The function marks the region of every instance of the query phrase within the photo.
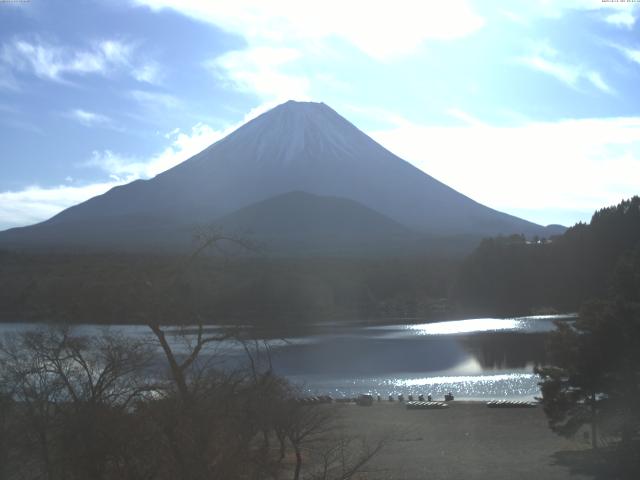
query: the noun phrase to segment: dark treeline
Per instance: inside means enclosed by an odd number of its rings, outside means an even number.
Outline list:
[[[528,239],[521,235],[486,239],[466,258],[454,255],[330,257],[277,257],[252,252],[231,259],[227,256],[201,255],[185,269],[185,256],[174,255],[108,254],[0,251],[0,321],[51,321],[77,323],[137,323],[151,314],[160,322],[173,323],[177,317],[193,324],[204,318],[213,323],[247,323],[264,326],[301,325],[324,321],[409,321],[413,318],[422,321],[480,315],[514,315],[576,311],[585,300],[606,295],[616,265],[640,247],[640,197],[635,197],[618,205],[597,211],[589,224],[579,223],[562,235],[548,239]]]
[[[596,236],[603,244],[602,256],[586,266],[584,272],[597,271],[607,279],[604,288],[587,276],[584,284],[600,293],[581,304],[578,317],[573,322],[558,322],[556,330],[548,338],[546,366],[536,369],[541,378],[542,404],[552,430],[560,435],[569,436],[582,435],[591,440],[593,452],[572,452],[567,459],[574,469],[592,472],[599,478],[640,479],[640,354],[640,245],[630,248],[638,232],[638,198],[614,208],[599,212],[592,223],[607,227],[618,234],[614,237]],[[606,268],[605,261],[613,262],[613,269]],[[624,252],[615,256],[616,250]]]
[[[240,256],[233,259],[202,255],[186,268],[184,256],[121,254],[95,254],[23,253],[0,251],[0,321],[51,321],[75,323],[139,323],[150,314],[159,321],[173,324],[178,317],[183,322],[197,323],[200,317],[216,323],[249,323],[268,326],[279,324],[301,324],[331,320],[356,321],[364,319],[421,318],[441,318],[448,313],[447,300],[460,260],[455,258],[404,257],[318,258],[272,258],[257,256]]]
[[[454,300],[466,310],[504,315],[553,311],[577,311],[585,300],[606,296],[612,285],[613,274],[620,262],[624,262],[629,255],[638,254],[640,247],[640,198],[636,196],[617,205],[599,210],[593,216],[589,224],[580,223],[568,229],[564,235],[546,239],[527,240],[522,236],[499,237],[484,240],[476,250],[463,263],[453,292]]]

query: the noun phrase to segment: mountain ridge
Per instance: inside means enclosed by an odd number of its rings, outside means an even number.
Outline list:
[[[86,230],[98,228],[114,248],[127,245],[128,225],[136,217],[138,231],[145,222],[149,223],[149,239],[166,233],[167,229],[212,222],[245,207],[288,192],[299,191],[314,195],[352,200],[412,230],[428,235],[491,235],[521,233],[528,235],[549,236],[546,228],[482,205],[445,185],[384,148],[328,106],[321,103],[289,101],[255,118],[184,162],[148,180],[138,180],[69,208],[46,221],[29,227],[0,232],[0,242],[8,237],[37,243],[39,235],[43,242],[56,231],[54,237],[65,244],[65,235],[75,242],[93,242],[94,231],[90,236]],[[111,224],[112,232],[100,225]]]
[[[417,252],[422,236],[389,218],[352,200],[336,197],[320,196],[298,191],[294,191],[275,196],[242,208],[215,221],[214,226],[261,242],[270,253],[282,254],[287,253],[300,253],[367,254],[396,251],[400,253],[409,249],[413,252]]]

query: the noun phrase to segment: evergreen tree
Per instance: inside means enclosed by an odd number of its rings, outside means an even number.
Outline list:
[[[640,441],[640,244],[635,249],[620,257],[612,279],[609,295],[605,300],[595,300],[584,303],[576,322],[560,322],[556,331],[551,334],[548,348],[549,366],[538,368],[537,372],[541,377],[542,403],[552,429],[562,435],[573,435],[586,425],[590,425],[592,445],[597,448],[603,435],[613,440],[617,453],[621,454],[626,466],[632,465],[635,472],[640,464],[638,449]]]

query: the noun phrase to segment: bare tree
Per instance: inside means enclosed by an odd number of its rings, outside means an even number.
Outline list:
[[[372,448],[354,449],[355,440],[336,440],[334,409],[329,406],[307,405],[298,400],[299,393],[272,370],[269,342],[254,339],[244,328],[207,327],[196,303],[187,302],[189,309],[176,319],[177,327],[167,327],[166,314],[146,311],[144,319],[156,341],[139,340],[106,330],[97,335],[80,335],[67,327],[45,328],[0,340],[0,478],[67,480],[207,480],[213,478],[277,479],[290,474],[297,480],[302,478],[303,459],[307,478],[350,478],[378,449]],[[252,248],[245,240],[211,231],[200,236],[201,246],[175,269],[174,281],[184,277],[197,258],[210,248],[225,260],[240,250]],[[176,294],[175,285],[155,285],[147,280],[149,297]],[[236,362],[226,366],[219,350],[234,347]],[[286,448],[294,450],[295,462],[284,462]],[[165,376],[159,369],[158,359],[167,366]],[[280,443],[272,448],[274,437]]]
[[[317,441],[324,435],[328,434],[334,427],[334,416],[331,410],[318,405],[305,405],[298,402],[293,403],[289,401],[288,410],[288,423],[286,427],[286,436],[292,446],[295,453],[295,463],[294,480],[299,480],[303,461],[303,449],[310,444]]]
[[[176,354],[167,338],[165,330],[159,325],[155,323],[148,323],[148,325],[156,337],[161,347],[170,369],[172,379],[183,402],[188,403],[191,393],[188,381],[188,375],[189,371],[201,354],[204,348],[209,344],[218,343],[235,338],[237,335],[236,330],[213,334],[205,334],[205,328],[202,322],[196,326],[195,343],[190,345],[190,350],[181,358]]]
[[[341,436],[333,440],[323,449],[316,453],[318,460],[314,469],[310,475],[311,480],[349,480],[362,471],[368,462],[381,451],[388,442],[386,438],[380,439],[373,443],[368,442],[365,438],[354,436]]]
[[[64,400],[64,386],[59,378],[50,374],[46,356],[41,350],[32,348],[45,339],[45,332],[9,335],[0,342],[0,370],[7,395],[20,405],[20,419],[23,435],[13,440],[19,443],[23,452],[30,450],[34,454],[25,460],[26,468],[39,471],[44,479],[55,479],[52,455],[51,441],[55,424],[56,404]]]
[[[8,480],[10,478],[9,467],[8,469],[12,449],[10,448],[11,440],[14,434],[12,426],[13,422],[11,421],[14,411],[15,403],[5,389],[5,385],[0,384],[0,480]]]
[[[49,479],[66,478],[104,478],[115,454],[126,440],[121,437],[131,402],[150,390],[141,375],[150,358],[147,346],[140,342],[106,332],[96,337],[83,337],[72,334],[69,329],[63,327],[38,330],[8,337],[0,341],[0,369],[6,394],[17,405],[14,409],[24,435],[14,441],[22,443],[22,452],[28,452],[22,462],[24,471],[29,472],[34,476]]]

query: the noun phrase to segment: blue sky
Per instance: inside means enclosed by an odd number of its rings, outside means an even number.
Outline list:
[[[486,205],[542,224],[587,221],[594,210],[640,192],[640,3],[593,0],[523,1],[460,0],[383,2],[332,0],[320,2],[277,0],[194,1],[190,0],[104,0],[0,2],[0,229],[34,223],[112,187],[139,178],[149,178],[186,159],[260,113],[288,99],[324,101],[386,147],[438,179]]]

